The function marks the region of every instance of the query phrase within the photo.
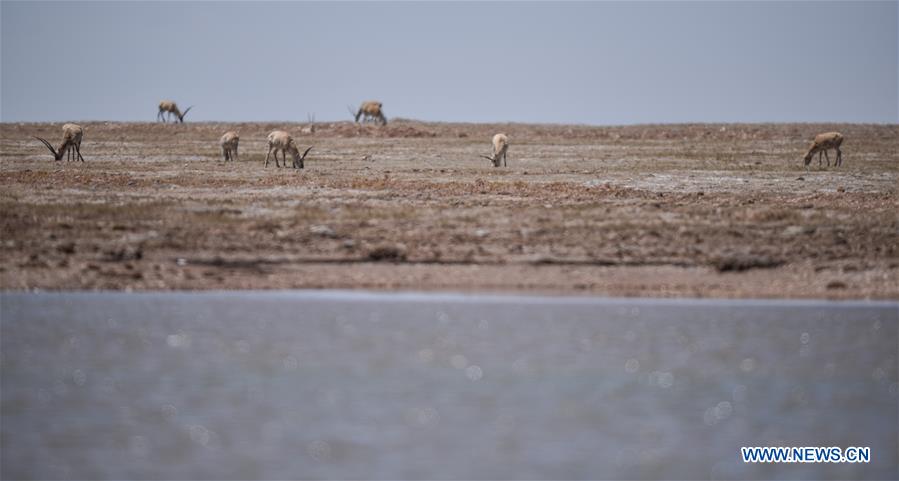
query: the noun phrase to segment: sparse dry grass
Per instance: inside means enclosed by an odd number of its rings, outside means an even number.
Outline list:
[[[495,125],[425,123],[399,120],[383,128],[346,123],[320,124],[314,136],[299,133],[304,124],[162,124],[85,123],[84,164],[53,162],[30,135],[57,136],[62,124],[0,124],[0,220],[3,248],[0,258],[0,287],[7,289],[163,289],[336,287],[402,289],[503,290],[661,296],[899,298],[899,256],[896,188],[899,169],[897,126],[843,125],[677,125],[610,127],[505,124]],[[314,145],[305,170],[262,168],[267,131],[285,127],[304,145]],[[800,155],[815,132],[840,129],[847,138],[842,169],[802,169]],[[477,155],[489,152],[492,133],[506,131],[512,141],[508,169],[495,169]],[[220,163],[217,138],[230,128],[241,132],[241,162]]]

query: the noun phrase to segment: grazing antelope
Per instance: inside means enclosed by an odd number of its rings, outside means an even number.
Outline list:
[[[842,162],[842,153],[840,147],[844,138],[839,132],[830,132],[817,135],[808,149],[804,157],[804,163],[807,171],[814,154],[818,153],[819,167],[821,164],[821,156],[824,155],[827,160],[827,167],[831,166],[827,151],[833,148],[836,152],[835,166],[840,166]]]
[[[231,161],[238,160],[238,152],[239,136],[237,132],[233,131],[228,131],[222,136],[220,140],[224,161]]]
[[[314,134],[316,129],[315,122],[315,113],[311,114],[307,114],[308,124],[307,126],[301,129],[301,133],[308,134]]]
[[[181,124],[184,118],[192,106],[189,107],[182,113],[175,102],[170,100],[162,100],[159,104],[157,119],[162,121],[164,123],[166,122],[166,118],[165,114],[168,114],[169,118],[174,115]]]
[[[285,168],[287,165],[287,160],[286,156],[288,152],[293,156],[293,168],[304,169],[304,160],[306,156],[312,148],[311,145],[303,154],[299,154],[299,150],[291,136],[287,132],[281,131],[273,131],[268,136],[268,142],[269,150],[265,159],[265,168],[269,163],[269,157],[273,155],[276,163],[276,166],[280,168],[277,152],[281,150]]]
[[[354,115],[355,120],[358,124],[361,116],[363,119],[363,123],[372,120],[379,122],[382,126],[387,124],[387,120],[384,115],[381,102],[375,101],[367,101],[362,103]],[[353,113],[350,107],[349,109],[352,115]]]
[[[508,138],[505,134],[499,133],[494,136],[492,140],[493,146],[493,157],[481,155],[483,157],[491,161],[495,167],[500,167],[500,161],[502,158],[503,165],[507,167],[506,159],[509,142]]]
[[[44,139],[39,137],[34,137],[43,143],[53,154],[56,161],[60,161],[67,151],[69,153],[67,161],[72,161],[76,160],[76,153],[78,158],[81,162],[85,162],[80,152],[80,147],[83,135],[83,128],[79,125],[71,123],[63,124],[63,141],[58,149],[54,149],[52,145]]]

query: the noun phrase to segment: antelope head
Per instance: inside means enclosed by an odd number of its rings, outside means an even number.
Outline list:
[[[486,159],[491,161],[494,167],[499,167],[500,163],[500,159],[498,155],[493,157],[484,155],[480,155],[480,157],[482,157]]]
[[[181,123],[183,123],[185,117],[189,111],[193,106],[189,106],[183,113],[179,113],[178,115],[180,124]]]
[[[35,138],[43,143],[51,152],[54,156],[55,160],[60,161],[64,153],[64,148],[58,151],[46,140],[42,138],[38,137],[33,137]]]
[[[298,149],[295,151],[293,167],[295,168],[302,169],[304,168],[304,160],[309,152],[314,148],[311,146],[300,156]]]

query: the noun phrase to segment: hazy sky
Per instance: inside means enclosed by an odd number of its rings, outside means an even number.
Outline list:
[[[19,2],[2,0],[2,57],[0,118],[4,121],[119,120],[155,120],[159,100],[171,98],[183,106],[196,105],[188,120],[301,120],[314,111],[318,120],[350,119],[345,106],[369,99],[382,100],[387,116],[448,121],[497,121],[608,124],[687,122],[784,122],[788,121],[899,122],[897,2],[708,2],[484,3],[92,2]]]

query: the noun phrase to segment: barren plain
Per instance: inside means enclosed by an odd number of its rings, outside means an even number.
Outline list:
[[[662,297],[899,299],[899,220],[896,189],[899,178],[899,129],[896,125],[822,124],[697,124],[602,127],[554,125],[430,123],[397,119],[384,127],[338,122],[317,124],[314,133],[304,132],[304,123],[193,123],[179,124],[84,122],[83,162],[56,162],[33,135],[59,143],[62,123],[0,124],[0,290],[101,289],[126,290],[339,288],[484,292],[523,292]],[[302,147],[313,146],[304,170],[263,166],[268,131],[287,129]],[[802,166],[801,156],[814,134],[832,130],[845,134],[843,166]],[[495,168],[478,155],[490,153],[490,137],[499,131],[510,135],[509,168]],[[240,132],[240,161],[223,163],[218,145],[220,135],[231,128]]]

